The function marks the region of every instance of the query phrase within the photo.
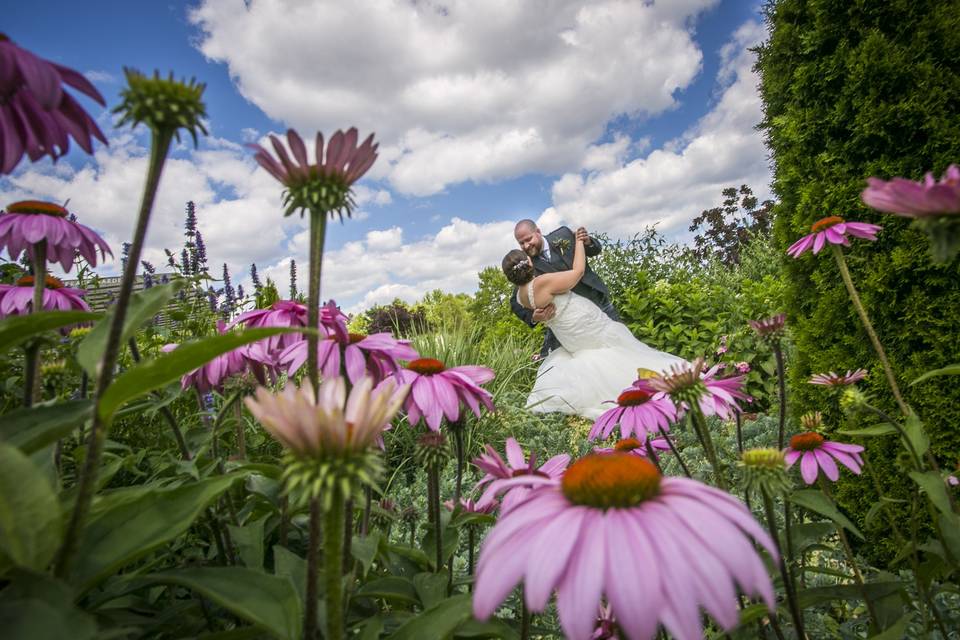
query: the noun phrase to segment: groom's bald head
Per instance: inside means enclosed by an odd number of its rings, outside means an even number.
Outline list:
[[[525,219],[516,223],[515,228],[515,238],[521,248],[528,256],[535,257],[541,253],[543,240],[542,234],[534,221],[529,219]]]

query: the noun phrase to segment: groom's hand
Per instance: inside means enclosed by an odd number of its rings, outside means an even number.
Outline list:
[[[583,241],[585,246],[589,246],[592,242],[590,237],[587,231],[584,227],[579,227],[576,232],[576,240],[580,240]]]
[[[534,322],[541,323],[549,320],[553,318],[556,310],[555,305],[552,303],[542,308],[538,308],[533,311],[532,318]]]

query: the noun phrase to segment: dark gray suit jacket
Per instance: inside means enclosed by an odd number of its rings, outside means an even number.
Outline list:
[[[533,259],[533,266],[537,274],[571,270],[575,243],[575,234],[566,226],[556,229],[543,237],[549,243],[551,259],[547,260],[542,254]],[[619,317],[610,300],[608,288],[594,272],[587,263],[583,276],[577,285],[573,288],[574,292],[591,300],[615,321],[619,321]],[[517,299],[517,289],[515,286],[511,300],[511,308],[515,315],[532,328],[536,324],[532,319],[533,311],[521,306]],[[543,358],[551,351],[561,345],[552,332],[547,328],[540,354]],[[591,238],[591,244],[585,247],[586,257],[598,256],[602,249],[601,244],[595,239]],[[564,240],[568,243],[562,253],[556,243],[560,240]]]

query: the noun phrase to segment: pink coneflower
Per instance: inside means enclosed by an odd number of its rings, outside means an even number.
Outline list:
[[[286,216],[298,210],[318,210],[350,216],[354,205],[350,191],[350,186],[366,173],[376,160],[378,144],[373,143],[374,134],[370,134],[358,148],[358,133],[356,128],[351,128],[345,133],[339,130],[334,133],[327,145],[325,158],[323,133],[317,133],[315,148],[315,163],[311,163],[304,142],[297,132],[290,128],[287,133],[287,140],[291,153],[289,154],[280,139],[271,134],[270,140],[277,157],[276,159],[264,148],[255,144],[249,146],[257,151],[255,159],[259,164],[286,187],[285,198]]]
[[[874,224],[858,222],[847,222],[839,216],[829,216],[814,223],[811,228],[812,233],[802,238],[789,247],[787,253],[792,257],[797,258],[812,247],[813,254],[817,254],[828,242],[831,244],[849,246],[847,234],[872,241],[876,241],[876,233],[880,231],[882,227]]]
[[[409,341],[396,339],[388,332],[367,335],[349,332],[345,322],[346,318],[331,301],[321,311],[321,339],[318,344],[318,364],[324,378],[341,375],[341,363],[345,365],[347,377],[353,383],[364,375],[370,375],[378,381],[401,371],[399,360],[415,360],[419,354],[410,345]],[[299,341],[286,348],[279,356],[279,362],[291,374],[300,369],[307,360],[308,350],[308,341]]]
[[[620,426],[620,434],[623,439],[635,434],[638,439],[646,440],[649,433],[657,433],[661,430],[669,432],[669,424],[677,420],[677,408],[667,395],[654,389],[647,380],[640,379],[618,396],[616,406],[603,413],[596,421],[590,430],[589,439],[608,438],[616,426]]]
[[[492,514],[496,509],[499,504],[495,501],[485,504],[481,504],[470,499],[460,498],[459,505],[461,513],[474,514]],[[453,511],[455,506],[453,500],[446,500],[443,505],[449,510]]]
[[[642,442],[637,438],[629,437],[622,439],[615,443],[613,447],[594,447],[593,452],[601,454],[608,453],[622,452],[646,457],[648,454],[646,443]],[[652,438],[647,441],[656,455],[656,451],[670,451],[670,445],[664,437]]]
[[[306,458],[339,457],[368,450],[375,446],[385,424],[389,422],[398,411],[408,390],[392,379],[383,382],[375,388],[372,378],[365,377],[352,388],[348,399],[344,378],[338,377],[321,382],[318,396],[314,396],[312,385],[307,384],[300,388],[290,383],[280,393],[273,393],[262,387],[257,388],[254,398],[245,398],[244,402],[255,418],[266,428],[269,433],[294,454]]]
[[[595,623],[595,627],[592,635],[590,636],[591,640],[615,640],[619,638],[617,631],[616,620],[610,606],[601,604],[599,608],[599,614]]]
[[[771,317],[759,320],[749,320],[748,322],[752,329],[760,336],[764,338],[779,338],[782,334],[785,324],[786,318],[785,314],[781,313]]]
[[[208,393],[214,390],[222,391],[223,386],[227,379],[244,371],[247,366],[246,350],[242,347],[215,357],[211,361],[189,373],[181,377],[181,389],[185,391],[190,388],[194,388],[201,393]],[[217,320],[217,332],[222,335],[228,332],[225,323],[221,320]],[[178,345],[166,345],[163,350],[168,352]]]
[[[839,477],[839,470],[834,460],[841,463],[857,475],[861,474],[862,459],[860,455],[864,450],[863,446],[828,441],[820,434],[813,432],[807,432],[792,436],[784,457],[789,469],[799,458],[801,462],[801,474],[807,485],[815,483],[820,469],[832,481],[836,481]]]
[[[45,278],[45,288],[43,294],[43,311],[64,311],[75,310],[90,311],[90,308],[83,298],[86,292],[81,289],[65,287],[61,280],[47,274]],[[15,285],[0,284],[0,318],[17,315],[26,315],[32,312],[34,289],[34,276],[26,276],[19,279]],[[69,331],[69,327],[61,331],[65,336]]]
[[[65,272],[71,271],[77,252],[92,266],[96,266],[98,249],[102,261],[107,254],[113,255],[108,245],[98,234],[88,227],[68,219],[69,212],[64,207],[51,203],[39,201],[21,201],[9,205],[4,212],[0,212],[0,249],[6,248],[11,258],[16,261],[24,251],[32,260],[34,256],[33,245],[46,240],[46,261],[52,263],[59,263]]]
[[[292,300],[279,300],[271,305],[270,309],[256,309],[243,313],[228,325],[228,329],[240,324],[248,328],[275,327],[303,327],[307,325],[307,310],[306,306]],[[258,349],[251,348],[250,354],[260,353],[263,359],[274,364],[281,350],[303,339],[302,335],[298,333],[290,333],[271,337],[257,343]]]
[[[460,401],[467,405],[476,416],[480,417],[480,404],[484,405],[489,412],[494,410],[490,393],[479,386],[493,379],[494,374],[491,369],[480,366],[469,365],[446,368],[441,361],[431,358],[418,358],[411,361],[398,375],[404,383],[411,385],[411,392],[408,396],[404,407],[410,424],[415,426],[423,418],[431,430],[439,431],[441,420],[445,417],[450,421],[460,420]]]
[[[716,415],[727,420],[742,409],[737,404],[737,400],[750,401],[750,397],[742,392],[745,376],[740,375],[723,378],[715,377],[722,367],[716,365],[704,372],[705,363],[703,358],[697,358],[693,362],[674,365],[663,375],[649,379],[651,387],[668,394],[677,405],[684,403],[688,409],[694,401],[705,416]]]
[[[932,173],[927,173],[922,183],[899,177],[887,181],[874,177],[867,178],[868,186],[860,195],[865,205],[878,210],[906,217],[919,218],[960,213],[960,167],[952,163],[947,169],[940,181],[935,180]]]
[[[775,602],[773,586],[763,561],[752,544],[756,539],[775,559],[779,557],[773,541],[739,500],[722,491],[688,478],[662,477],[651,462],[639,456],[617,453],[588,455],[576,461],[565,473],[561,483],[535,488],[524,501],[502,516],[482,544],[473,599],[474,616],[486,620],[521,580],[528,609],[542,611],[556,588],[559,618],[567,638],[585,640],[594,632],[598,608],[604,596],[617,617],[617,623],[628,638],[636,639],[653,638],[660,623],[678,639],[702,638],[701,606],[727,631],[739,623],[737,586],[748,595],[760,596],[772,612]]]
[[[107,140],[95,122],[62,86],[67,85],[85,94],[100,104],[105,105],[103,97],[85,77],[76,71],[41,58],[15,44],[4,34],[0,33],[0,132],[0,173],[7,174],[13,171],[25,152],[32,162],[48,154],[54,161],[68,152],[70,136],[88,153],[92,153],[92,136],[107,144]]]
[[[838,374],[834,372],[814,374],[809,380],[809,384],[838,387],[851,385],[864,379],[867,375],[867,370],[861,368],[854,371],[848,370],[846,374]]]
[[[507,458],[506,462],[492,446],[486,445],[484,454],[473,460],[473,464],[486,473],[476,485],[476,489],[488,484],[477,504],[483,508],[495,503],[496,496],[506,492],[502,499],[501,511],[505,513],[526,496],[530,486],[548,482],[558,482],[570,461],[570,455],[560,454],[551,458],[537,468],[535,453],[531,453],[529,461],[525,458],[522,448],[513,437],[506,439],[505,450]]]

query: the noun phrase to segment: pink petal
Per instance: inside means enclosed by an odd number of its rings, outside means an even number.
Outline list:
[[[574,640],[589,638],[592,632],[603,589],[603,579],[606,560],[605,533],[606,525],[603,513],[591,509],[581,508],[587,511],[581,526],[581,534],[576,547],[571,554],[569,565],[558,588],[557,607],[561,624],[568,637]]]
[[[813,452],[805,451],[801,459],[801,474],[805,482],[809,485],[815,483],[818,473],[817,459]]]

